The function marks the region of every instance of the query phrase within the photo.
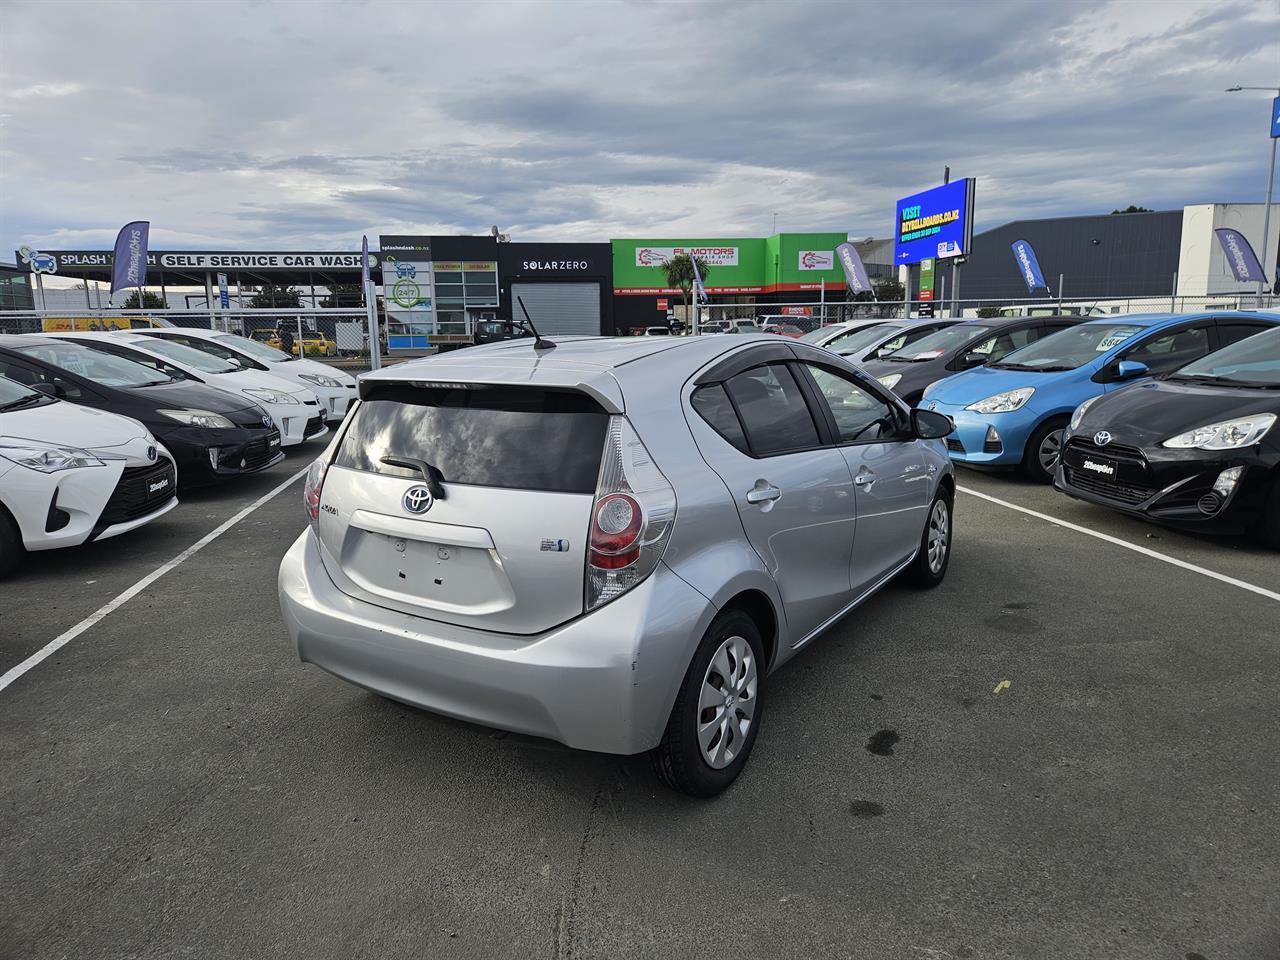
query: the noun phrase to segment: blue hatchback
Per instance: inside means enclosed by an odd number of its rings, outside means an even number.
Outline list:
[[[1161,314],[1127,315],[1095,320],[1051,335],[1006,355],[1002,360],[940,381],[926,389],[922,406],[952,416],[957,428],[946,440],[951,459],[978,468],[1022,468],[1032,479],[1051,482],[1061,443],[1061,435],[1075,409],[1084,401],[1145,378],[1168,374],[1190,362],[1280,322],[1280,314],[1261,312],[1219,312],[1211,314]]]

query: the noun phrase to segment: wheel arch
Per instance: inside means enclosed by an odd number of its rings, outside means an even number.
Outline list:
[[[741,610],[754,621],[760,631],[765,650],[765,659],[768,669],[771,669],[775,661],[778,643],[778,617],[771,599],[763,592],[752,587],[741,591],[728,599],[721,608],[722,612],[728,610]]]

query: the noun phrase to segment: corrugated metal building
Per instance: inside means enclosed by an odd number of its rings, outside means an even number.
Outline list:
[[[1146,213],[1118,214],[1015,221],[974,236],[972,254],[960,269],[960,296],[965,300],[1006,301],[1030,296],[1011,252],[1011,243],[1024,238],[1034,247],[1046,280],[1056,297],[1059,275],[1064,275],[1065,298],[1115,298],[1171,295],[1179,262],[1183,220],[1183,210]],[[939,265],[951,287],[950,268],[943,262]]]

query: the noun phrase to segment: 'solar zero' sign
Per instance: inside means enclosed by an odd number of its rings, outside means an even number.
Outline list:
[[[680,254],[698,257],[708,266],[738,266],[739,247],[733,246],[675,247],[660,247],[640,246],[635,249],[635,265],[643,267],[658,267]]]

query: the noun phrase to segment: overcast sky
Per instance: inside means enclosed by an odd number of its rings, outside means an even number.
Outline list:
[[[939,183],[946,163],[955,177],[976,176],[979,229],[1019,218],[1101,212],[1134,203],[1163,210],[1208,201],[1261,202],[1266,177],[1268,94],[1223,92],[1227,86],[1280,84],[1280,2],[1273,0],[1070,2],[625,2],[305,3],[0,1],[0,260],[22,242],[51,249],[108,246],[125,220],[151,219],[153,248],[357,249],[361,233],[480,233],[494,223],[517,240],[756,235],[778,230],[845,229],[855,236],[889,236],[895,198]]]

